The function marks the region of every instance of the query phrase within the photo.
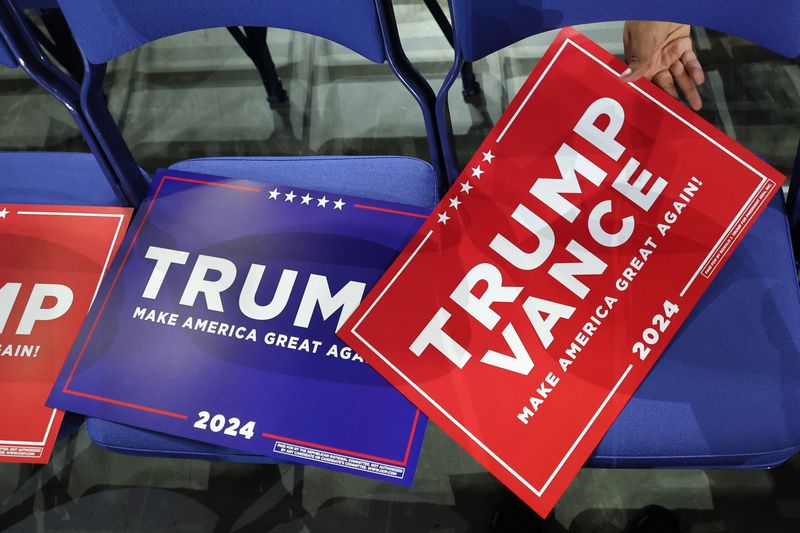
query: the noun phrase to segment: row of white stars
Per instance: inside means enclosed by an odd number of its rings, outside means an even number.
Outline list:
[[[288,193],[282,193],[276,188],[269,192],[269,199],[280,201],[282,194],[285,202],[293,203],[298,196],[293,190]],[[301,205],[312,205],[311,200],[316,200],[316,206],[325,208],[330,201],[325,195],[320,198],[314,198],[307,193],[303,196],[299,196]],[[341,210],[346,203],[340,198],[337,200],[333,201],[333,208],[336,209]]]
[[[491,165],[493,160],[496,156],[490,150],[486,152],[482,152],[483,158],[482,162],[475,167],[472,167],[472,177],[476,178],[480,180],[482,176],[486,171],[481,168],[481,164],[485,162]],[[463,202],[459,199],[458,194],[449,199],[449,207],[457,211],[459,207]],[[452,217],[448,216],[447,208],[443,213],[437,213],[438,218],[438,222],[445,225]],[[475,188],[468,180],[462,184],[460,192],[469,195],[470,191]]]

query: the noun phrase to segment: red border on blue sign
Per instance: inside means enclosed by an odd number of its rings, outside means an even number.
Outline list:
[[[263,189],[254,188],[202,180],[164,175],[140,223],[117,271],[110,287],[77,357],[69,376],[62,390],[64,393],[82,397],[93,400],[188,421],[187,415],[87,393],[70,389],[70,384],[80,362],[102,316],[112,293],[143,227],[160,193],[164,183],[168,180],[186,182],[202,185],[230,188],[250,192],[261,193]],[[420,410],[416,409],[405,454],[403,460],[389,459],[349,450],[345,450],[323,445],[270,434],[262,433],[262,437],[270,439],[280,440],[328,451],[344,453],[357,457],[378,461],[401,466],[407,466],[420,415]],[[359,204],[354,207],[380,212],[416,217],[427,218],[427,216],[398,210],[392,210],[364,204]]]

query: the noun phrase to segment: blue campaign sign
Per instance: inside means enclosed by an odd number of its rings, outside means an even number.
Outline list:
[[[427,218],[426,209],[263,183],[162,170],[152,184],[50,396],[48,405],[126,424],[279,458],[411,485],[427,418],[334,334]]]

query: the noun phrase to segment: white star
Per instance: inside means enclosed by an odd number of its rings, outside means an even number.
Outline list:
[[[309,194],[307,194],[301,197],[301,204],[306,205],[310,205],[310,200],[311,202],[312,198]]]
[[[470,185],[469,181],[468,181],[461,185],[461,192],[463,192],[467,194],[469,194],[470,190],[474,188],[474,187]]]
[[[458,200],[457,196],[451,199],[450,200],[450,207],[451,207],[457,210],[459,205],[462,203],[462,202]]]
[[[334,202],[334,209],[342,210],[342,207],[347,204],[346,203],[342,201],[341,197],[340,199]]]
[[[4,209],[0,210],[0,218],[5,219],[6,219],[6,217],[9,212],[6,208],[2,208]]]
[[[277,199],[279,195],[280,194],[278,189],[276,188],[269,192],[269,198],[272,199]]]
[[[485,172],[479,166],[472,168],[472,176],[477,178],[480,179],[482,174]]]
[[[491,164],[492,163],[492,159],[496,157],[496,156],[492,154],[491,150],[487,151],[489,152],[482,152],[483,156],[483,161]]]
[[[445,211],[444,213],[438,214],[438,222],[446,225],[447,222],[450,218]]]
[[[291,203],[293,203],[293,201],[297,195],[292,192],[294,191],[290,191],[290,193],[285,193],[285,201],[287,201]]]
[[[326,207],[326,206],[329,201],[326,197],[327,196],[323,196],[322,198],[317,199],[318,205],[317,203],[317,207]]]

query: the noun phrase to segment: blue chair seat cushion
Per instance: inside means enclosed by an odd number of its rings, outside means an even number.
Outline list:
[[[101,168],[92,154],[75,152],[0,152],[0,202],[7,203],[63,205],[112,206],[120,205],[120,201],[109,184]]]
[[[604,467],[769,467],[783,462],[800,448],[800,306],[796,271],[783,198],[779,192],[743,239],[597,448],[589,464]]]
[[[113,452],[141,456],[174,458],[270,464],[277,463],[274,459],[197,441],[133,427],[97,418],[87,417],[86,422],[87,432],[91,440],[99,446]]]
[[[316,157],[250,157],[206,158],[183,161],[171,166],[170,169],[227,177],[247,179],[279,185],[298,187],[432,208],[437,203],[436,178],[431,165],[418,159],[406,157],[363,157],[355,156],[333,157],[320,156]],[[111,451],[137,455],[249,462],[271,462],[267,458],[98,419],[88,418],[87,427],[90,438],[99,445]]]

